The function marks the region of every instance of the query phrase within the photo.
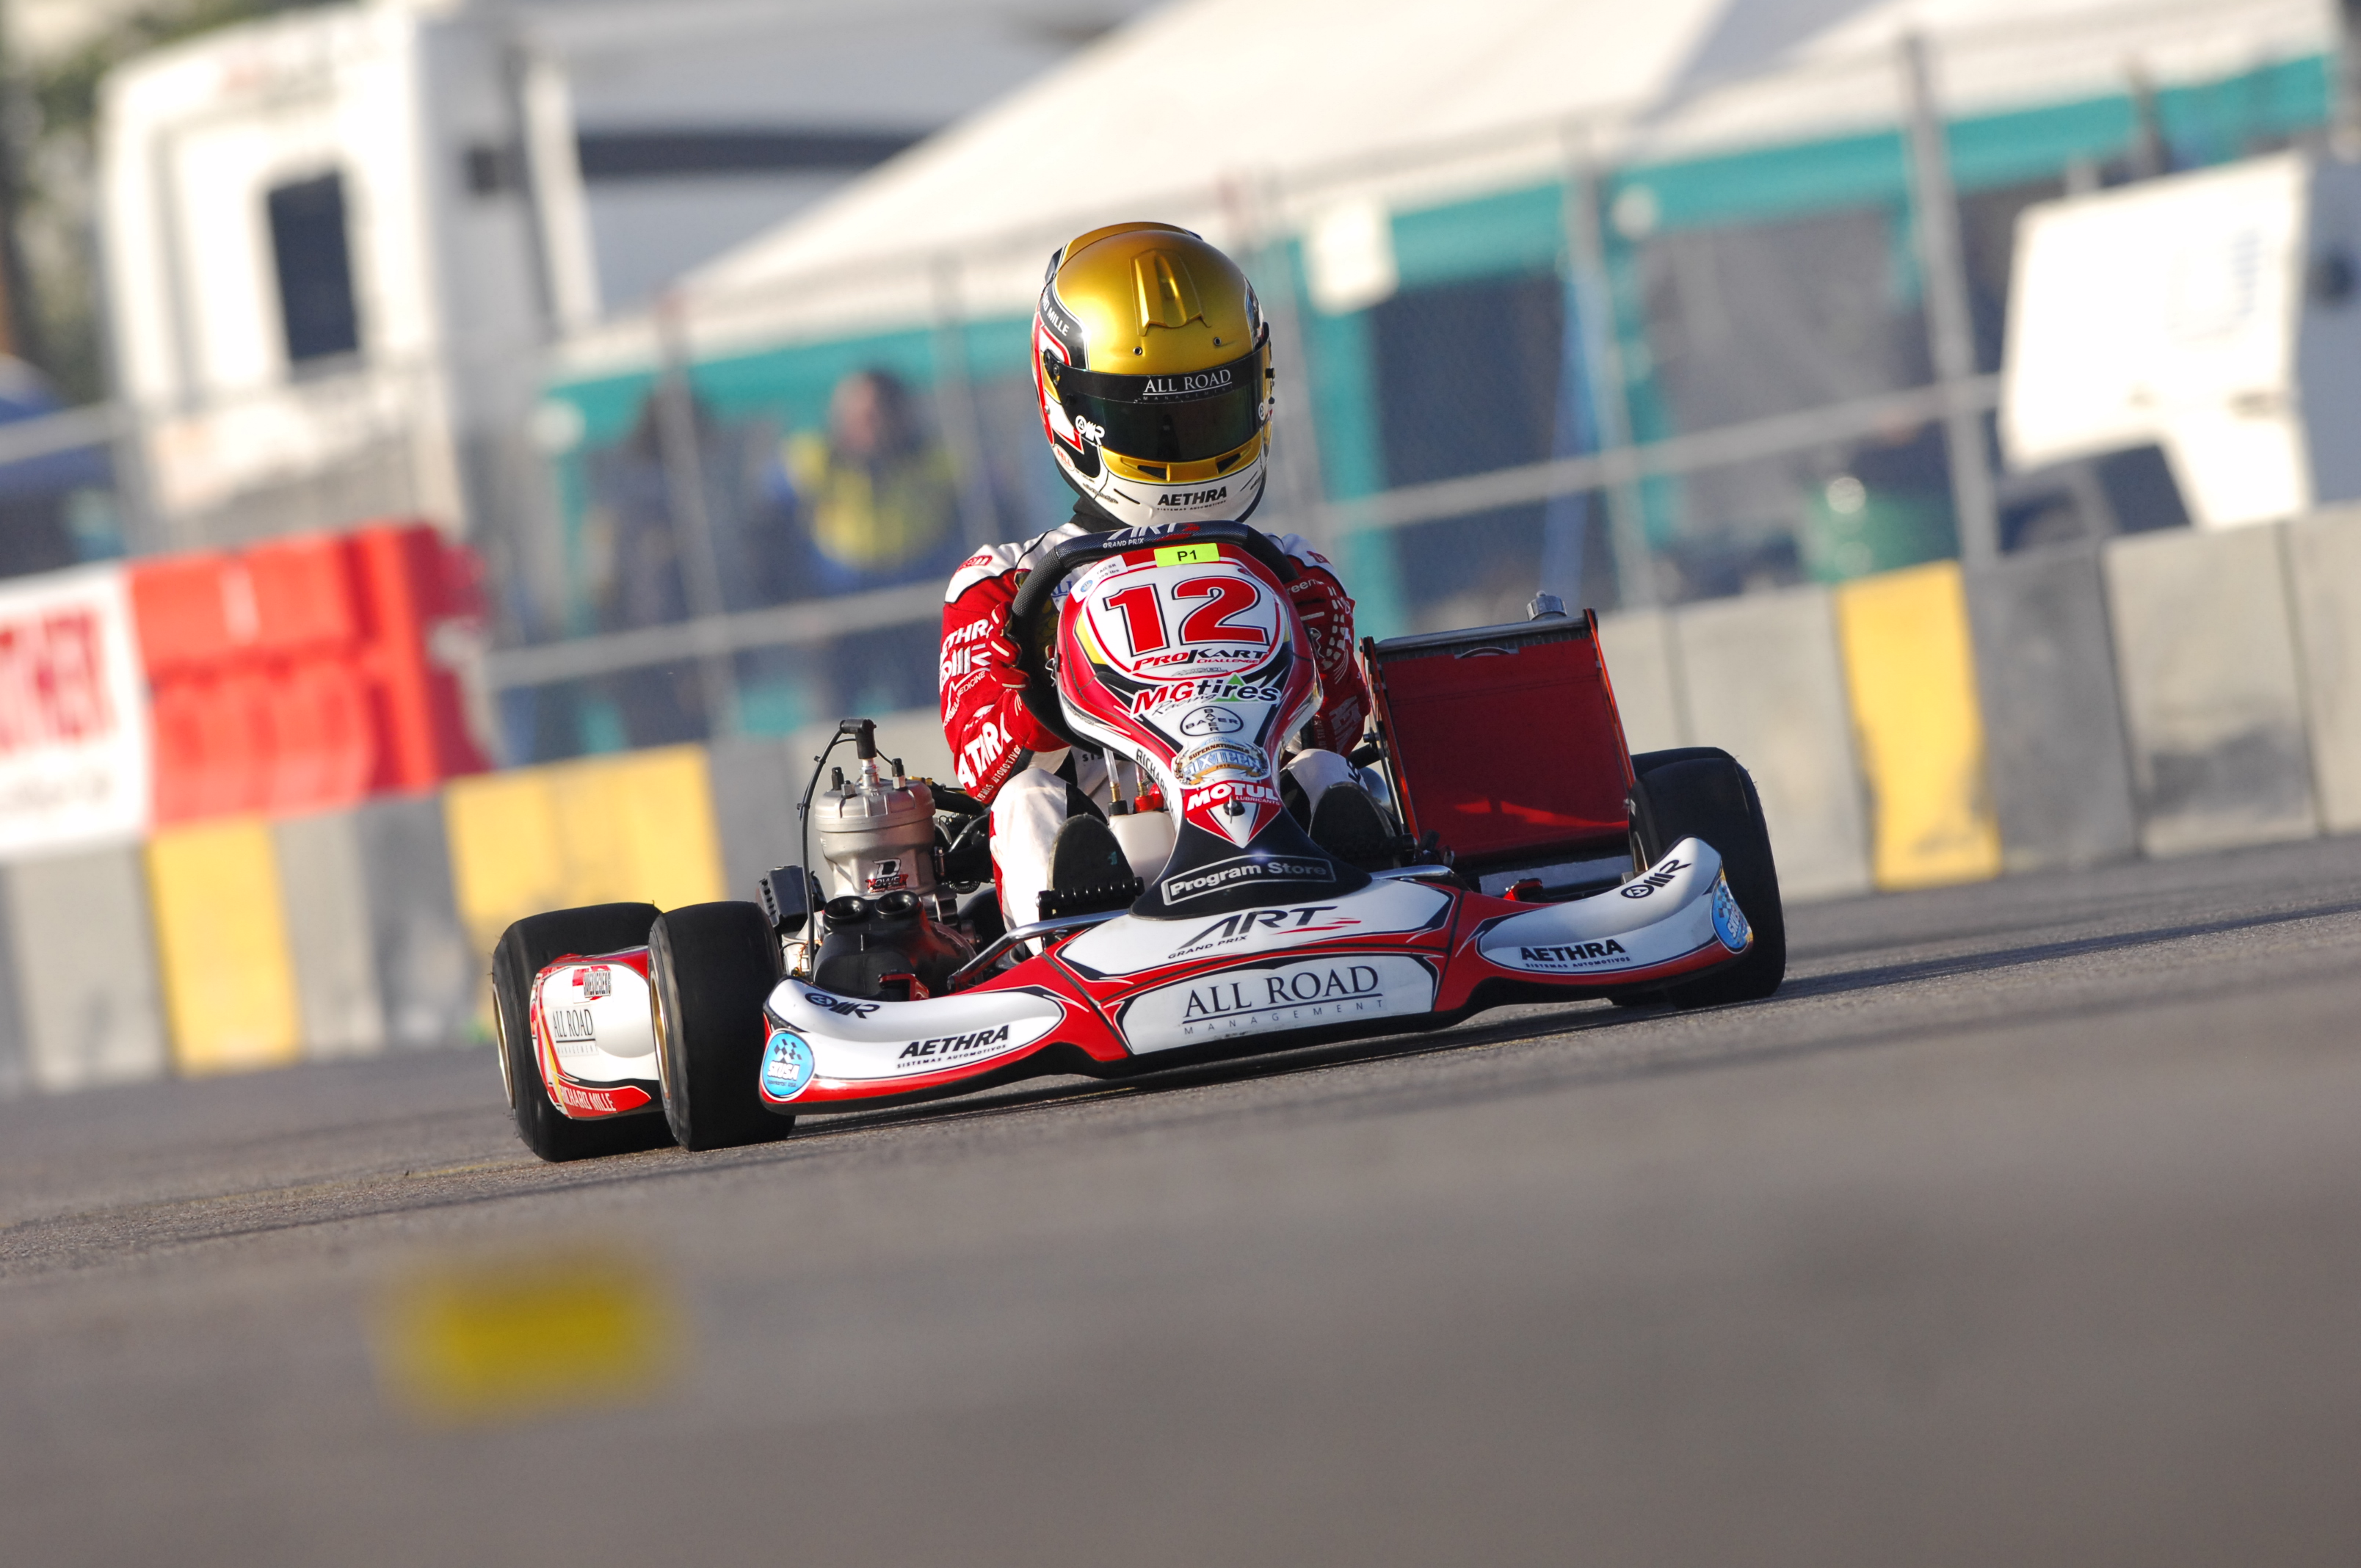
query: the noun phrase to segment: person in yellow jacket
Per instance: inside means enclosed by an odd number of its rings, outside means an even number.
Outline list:
[[[949,453],[926,433],[907,387],[888,371],[863,368],[843,378],[831,395],[826,435],[799,432],[786,441],[785,471],[805,514],[825,591],[843,592],[900,581],[942,568],[961,551],[958,473]]]

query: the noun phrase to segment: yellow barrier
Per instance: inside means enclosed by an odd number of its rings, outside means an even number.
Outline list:
[[[519,917],[546,910],[612,901],[644,901],[667,908],[721,898],[722,878],[706,750],[690,744],[456,779],[445,788],[445,809],[459,916],[484,963],[505,927]]]
[[[260,817],[242,817],[158,832],[146,848],[160,968],[176,1065],[184,1073],[209,1073],[290,1064],[299,1059],[302,1032],[274,849],[269,823]]]
[[[1881,889],[1900,889],[1988,879],[2001,871],[2001,839],[1987,782],[1985,742],[1962,577],[1957,562],[1943,562],[1855,580],[1834,590],[1849,696],[1872,806],[1872,877]]]
[[[661,1271],[630,1254],[583,1253],[453,1262],[423,1269],[389,1289],[377,1315],[375,1345],[381,1390],[392,1405],[434,1425],[512,1422],[578,1409],[642,1403],[660,1392],[687,1359],[685,1315]]]

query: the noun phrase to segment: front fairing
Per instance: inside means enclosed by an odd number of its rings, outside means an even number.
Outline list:
[[[1288,740],[1316,711],[1322,696],[1309,639],[1283,588],[1263,565],[1232,546],[1201,544],[1143,548],[1100,563],[1077,577],[1060,600],[1056,679],[1074,732],[1135,762],[1161,791],[1179,825],[1191,825],[1243,849],[1284,812],[1278,787],[1279,758]]]

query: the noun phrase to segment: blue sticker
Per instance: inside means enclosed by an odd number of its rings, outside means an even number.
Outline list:
[[[1713,888],[1711,906],[1712,918],[1717,936],[1723,945],[1733,953],[1744,951],[1751,936],[1751,928],[1745,916],[1730,890],[1725,875],[1718,875]]]
[[[790,1102],[803,1091],[813,1077],[815,1065],[812,1049],[801,1036],[785,1029],[774,1027],[769,1035],[761,1072],[761,1090],[766,1099],[777,1102]]]

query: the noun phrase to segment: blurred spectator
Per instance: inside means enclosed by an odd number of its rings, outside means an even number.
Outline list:
[[[831,395],[826,436],[805,432],[790,437],[785,450],[785,473],[807,521],[822,591],[837,594],[949,572],[963,552],[958,521],[958,475],[949,454],[923,430],[912,393],[904,382],[887,371],[870,367],[845,376]]]
[[[673,515],[675,476],[667,470],[655,398],[651,395],[628,435],[612,446],[589,454],[587,466],[589,493],[581,547],[587,596],[600,630],[624,630],[683,621],[691,612],[683,573],[688,541],[681,536]],[[762,453],[774,445],[771,427],[760,422],[721,420],[700,402],[693,407],[697,467],[726,611],[738,611],[779,602],[789,595],[800,564],[789,518],[761,483]],[[694,739],[708,732],[701,686],[695,665],[685,663],[629,671],[605,679],[604,690],[620,716],[621,742],[639,747]]]
[[[657,404],[652,395],[624,440],[588,457],[591,499],[585,517],[584,561],[588,592],[602,630],[618,630],[666,623],[686,618],[686,609],[672,524],[669,488],[658,434]]]

